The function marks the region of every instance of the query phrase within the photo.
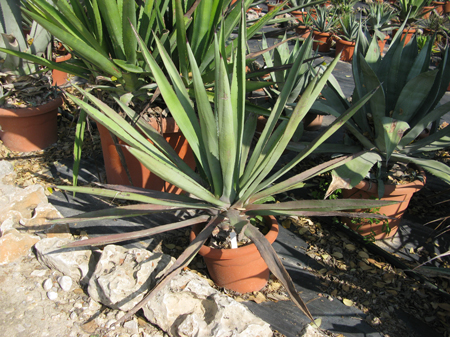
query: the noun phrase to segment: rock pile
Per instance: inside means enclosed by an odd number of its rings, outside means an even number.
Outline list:
[[[45,336],[89,336],[93,335],[130,337],[169,336],[273,336],[269,325],[255,316],[243,305],[209,286],[208,281],[187,270],[176,277],[145,306],[144,315],[149,322],[136,316],[121,326],[114,325],[121,317],[145,296],[146,292],[154,286],[158,278],[175,261],[170,256],[141,249],[128,249],[115,245],[108,245],[101,250],[92,248],[60,248],[73,240],[68,226],[52,226],[44,225],[46,219],[62,218],[61,214],[47,200],[45,192],[41,186],[29,186],[24,189],[12,185],[14,170],[8,162],[0,160],[0,265],[4,275],[13,275],[14,281],[0,277],[0,287],[9,282],[9,287],[21,295],[8,294],[3,290],[0,297],[0,313],[0,323],[10,335],[22,334]],[[37,259],[30,250],[33,246]],[[28,270],[23,266],[27,262]],[[159,326],[165,333],[155,327]]]

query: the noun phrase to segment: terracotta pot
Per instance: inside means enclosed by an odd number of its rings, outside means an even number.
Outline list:
[[[382,40],[377,38],[378,40],[378,45],[380,49],[380,54],[383,54],[384,48],[386,43],[389,39],[389,35],[385,34],[387,35],[385,36],[384,40]]]
[[[450,1],[445,1],[444,8],[444,13],[446,14],[450,13]]]
[[[402,34],[401,37],[402,41],[405,37],[406,34],[406,40],[405,38],[404,45],[406,45],[411,40],[412,36],[416,33],[416,29],[414,28],[407,28],[409,29],[404,29]],[[398,29],[394,29],[393,32],[393,33],[395,37],[396,32],[397,34]]]
[[[207,267],[209,274],[216,284],[227,289],[242,293],[257,291],[263,288],[268,281],[270,272],[254,243],[234,249],[214,249],[204,245],[200,249],[199,253],[203,258]],[[265,236],[268,241],[272,244],[277,238],[279,229],[277,221],[273,216],[264,217],[266,224],[271,224],[271,229]],[[203,225],[198,224],[193,227],[190,236],[191,242],[201,230]]]
[[[304,39],[306,39],[310,36],[311,32],[311,28],[306,26],[297,26],[295,29],[296,34],[300,37]]]
[[[122,147],[122,149],[131,178],[133,186],[154,190],[180,194],[183,190],[163,180],[154,174],[144,166],[128,151]],[[100,135],[107,180],[108,184],[130,185],[125,169],[122,165],[112,138],[108,130],[98,122],[97,124]],[[176,124],[173,118],[166,118],[162,120],[163,134],[166,140],[175,150],[179,155],[191,168],[195,169],[195,161],[193,153],[187,141]],[[150,124],[157,130],[159,130],[159,126],[156,120],[152,118]],[[125,144],[123,141],[119,140],[119,144]]]
[[[322,125],[323,119],[323,115],[319,115],[315,113],[309,112],[305,115],[305,116],[303,120],[304,128],[304,130],[309,131],[315,131],[319,129]]]
[[[350,42],[342,39],[340,39],[336,41],[336,45],[335,56],[337,57],[340,52],[342,52],[340,59],[345,62],[351,62],[353,58],[354,51],[356,43],[355,41]]]
[[[426,19],[430,17],[431,13],[431,11],[436,7],[432,6],[424,6],[422,12],[429,12],[422,16],[423,19]]]
[[[350,218],[342,218],[343,222],[347,224],[352,229],[364,236],[369,236],[373,235],[375,239],[383,239],[391,237],[395,235],[398,229],[401,219],[407,208],[411,198],[414,193],[419,191],[426,183],[416,179],[415,181],[404,185],[385,185],[385,192],[382,200],[400,201],[400,203],[382,207],[375,213],[383,214],[394,219],[382,220],[378,222],[371,223],[362,219],[355,218],[356,223],[352,222]],[[343,189],[343,197],[355,199],[369,199],[378,198],[378,184],[363,180],[356,186],[352,189]],[[390,232],[386,233],[386,223],[389,224]],[[425,178],[425,173],[421,169],[421,175]]]
[[[323,32],[314,31],[313,34],[313,38],[319,42],[313,42],[313,49],[316,50],[318,46],[318,51],[321,52],[329,52],[331,47],[332,39],[332,34],[327,32],[321,33]]]
[[[432,1],[432,5],[434,6],[436,10],[439,15],[444,15],[444,9],[445,1]]]
[[[307,12],[297,11],[292,11],[291,14],[295,17],[296,17],[298,21],[303,22],[303,18],[307,15]]]
[[[0,138],[6,147],[13,151],[28,152],[41,150],[56,142],[58,138],[57,129],[57,119],[58,107],[62,105],[62,98],[59,97],[47,103],[37,107],[12,109],[0,108],[0,125],[2,129],[0,132]]]
[[[67,82],[67,78],[68,74],[65,72],[58,70],[54,69],[53,71],[52,69],[52,78],[53,80],[52,85],[55,86],[64,84]],[[59,63],[69,60],[73,56],[69,53],[67,55],[57,56],[55,60],[58,64]]]

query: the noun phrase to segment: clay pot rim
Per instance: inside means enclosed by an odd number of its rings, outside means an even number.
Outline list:
[[[323,36],[329,36],[334,35],[330,32],[322,32],[315,30],[313,32],[314,35]]]
[[[52,100],[42,105],[34,107],[20,108],[6,108],[0,107],[0,118],[12,118],[29,117],[36,116],[47,113],[47,112],[58,108],[62,103],[62,96],[60,95]]]
[[[402,32],[403,33],[413,34],[414,33],[417,31],[417,28],[409,27],[411,28],[404,28]],[[394,36],[396,33],[399,29],[397,28],[395,29],[393,29]]]
[[[59,62],[58,63],[66,61],[72,58],[72,54],[68,53],[69,54],[56,56],[55,61],[55,62]]]
[[[341,40],[340,38],[336,40],[336,43],[338,43],[348,46],[356,46],[356,41],[349,41],[342,39]]]
[[[426,178],[425,171],[421,167],[415,166],[419,169],[421,177],[424,177],[424,181],[417,179],[412,182],[406,184],[398,185],[389,184],[385,184],[385,192],[383,198],[388,197],[397,191],[401,191],[402,194],[409,190],[416,192],[423,188],[426,182]],[[378,189],[378,184],[364,179],[354,187],[354,188],[371,193],[377,193]]]
[[[203,256],[208,255],[208,258],[217,259],[217,258],[224,259],[233,259],[238,258],[245,255],[253,254],[257,249],[254,243],[248,245],[240,247],[236,249],[217,249],[213,248],[203,245],[198,253]],[[279,231],[279,226],[277,221],[274,216],[264,216],[265,221],[270,222],[271,228],[265,236],[268,241],[272,244],[276,239],[278,235]],[[191,242],[200,231],[201,224],[196,224],[192,229],[190,236]]]

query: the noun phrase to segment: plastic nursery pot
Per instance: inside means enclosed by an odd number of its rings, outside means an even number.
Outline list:
[[[332,41],[332,34],[328,32],[322,32],[314,31],[313,34],[313,39],[317,41],[318,42],[313,42],[313,50],[317,50],[317,47],[319,52],[329,52],[331,47]]]
[[[436,10],[439,15],[444,15],[444,9],[445,1],[432,1],[432,3],[431,3]]]
[[[405,37],[404,43],[404,45],[405,45],[410,42],[410,41],[412,37],[416,32],[416,29],[414,28],[407,28],[409,29],[404,29],[401,36],[402,41]],[[393,32],[394,36],[397,33],[398,29],[394,29]],[[406,39],[405,36],[405,34],[406,35]]]
[[[131,177],[133,186],[154,190],[179,194],[183,191],[181,189],[163,180],[149,170],[138,161],[126,148],[122,147],[122,151],[124,155],[126,164]],[[130,183],[125,169],[122,165],[120,158],[113,140],[108,130],[102,125],[98,123],[97,124],[100,135],[107,180],[108,184],[130,185]],[[195,162],[194,155],[187,141],[173,118],[164,118],[161,121],[163,135],[168,143],[173,147],[178,154],[191,168],[195,169]],[[158,132],[161,128],[155,118],[151,118],[149,122]],[[125,143],[119,139],[120,145]]]
[[[214,249],[204,245],[200,249],[199,253],[203,258],[207,267],[209,274],[216,284],[227,289],[240,293],[246,293],[260,290],[265,286],[269,278],[269,270],[254,243],[234,249]],[[265,236],[268,241],[272,244],[277,238],[279,229],[277,221],[273,216],[266,216],[264,219],[267,225],[271,225],[271,229]],[[203,227],[203,224],[196,224],[193,228],[190,234],[191,241],[194,240]]]
[[[56,142],[58,138],[57,129],[57,119],[58,107],[62,105],[62,99],[60,96],[41,106],[34,107],[13,109],[5,108],[0,108],[0,138],[6,147],[13,151],[24,152],[29,152],[41,150]]]
[[[62,85],[66,83],[68,74],[65,72],[58,70],[54,69],[53,71],[52,69],[52,81],[53,79],[52,85],[55,86]],[[70,59],[71,59],[72,56],[69,52],[67,55],[57,56],[55,60],[58,63],[66,61]]]
[[[376,212],[393,218],[387,220],[373,219],[373,221],[356,218],[352,219],[348,218],[342,218],[342,221],[354,230],[363,236],[375,237],[376,240],[389,238],[395,235],[403,215],[408,207],[410,200],[414,193],[418,192],[424,186],[426,179],[424,171],[420,169],[421,176],[424,177],[424,181],[416,180],[410,183],[402,185],[385,185],[385,192],[382,200],[399,201],[399,203],[387,206],[380,207]],[[369,199],[378,198],[378,185],[375,183],[364,180],[351,189],[343,189],[343,198],[360,199]],[[387,232],[386,222],[389,226],[391,232]]]
[[[342,61],[347,62],[351,62],[353,58],[354,51],[356,43],[355,41],[350,42],[342,39],[340,39],[336,41],[335,57],[336,56],[337,57],[341,51],[342,53],[340,59]]]

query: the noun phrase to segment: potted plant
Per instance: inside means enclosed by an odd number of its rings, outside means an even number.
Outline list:
[[[311,12],[309,9],[308,11],[304,12],[305,14],[302,19],[302,20],[299,24],[295,29],[296,34],[300,37],[306,39],[310,35],[313,28],[313,22]]]
[[[54,41],[54,45],[52,59],[53,60],[58,63],[65,62],[71,59],[72,57],[71,53],[68,52],[61,42]],[[52,85],[55,86],[66,84],[68,75],[66,72],[64,72],[56,69],[52,69]]]
[[[400,39],[399,31],[385,56],[381,58],[374,39],[369,46],[357,44],[356,56],[353,61],[352,71],[355,82],[354,99],[377,87],[382,87],[375,94],[373,99],[348,122],[347,127],[350,136],[346,138],[346,146],[356,145],[356,152],[362,148],[371,149],[367,153],[333,171],[330,192],[338,188],[353,189],[345,195],[354,194],[357,198],[366,193],[371,185],[370,193],[375,192],[371,197],[380,198],[388,197],[403,201],[396,208],[394,214],[387,214],[383,208],[377,212],[396,218],[387,222],[367,224],[367,228],[359,229],[363,235],[371,235],[376,229],[375,239],[384,238],[394,235],[401,217],[405,210],[411,196],[401,195],[398,189],[419,190],[425,181],[422,169],[450,184],[450,170],[448,166],[428,158],[426,154],[450,145],[448,138],[450,128],[438,129],[439,118],[450,110],[450,103],[438,105],[450,81],[450,61],[447,47],[444,53],[443,60],[437,69],[430,71],[429,66],[432,43],[431,38],[419,53],[415,38],[405,47]],[[313,108],[337,116],[351,105],[335,82],[322,92],[326,100],[316,102]],[[392,185],[392,175],[400,174],[395,172],[391,174],[390,170],[401,163],[417,165],[409,185]],[[365,192],[356,190],[364,184]],[[349,223],[358,227],[362,223],[356,224]],[[415,180],[415,175],[422,179]],[[366,178],[369,184],[363,183]]]
[[[445,13],[444,11],[445,1],[431,1],[431,3],[432,5],[439,15],[444,15]]]
[[[392,24],[391,22],[396,16],[394,9],[386,3],[382,2],[383,3],[370,3],[367,12],[367,17],[366,24],[368,29],[371,36],[375,36],[378,41],[381,52],[382,50],[383,52],[386,41],[389,39],[389,35],[386,32],[392,28]]]
[[[446,39],[448,36],[446,31],[446,27],[449,26],[450,21],[448,17],[444,16],[440,16],[436,13],[432,12],[431,15],[418,21],[417,24],[418,28],[422,29],[424,35],[431,35],[436,34],[437,38],[442,37]]]
[[[349,14],[353,12],[354,12],[354,8],[356,4],[359,1],[355,0],[331,0],[331,5],[335,8],[336,14],[340,15]]]
[[[341,53],[341,61],[349,62],[353,59],[353,55],[355,47],[359,29],[361,25],[361,20],[357,20],[354,13],[349,13],[339,17],[339,24],[336,43],[336,57]]]
[[[56,142],[58,137],[57,132],[57,109],[62,103],[62,99],[51,86],[51,77],[46,75],[46,69],[41,69],[32,63],[13,55],[8,54],[5,52],[20,52],[25,53],[31,57],[44,54],[49,46],[51,38],[50,34],[35,22],[31,25],[29,34],[24,34],[22,27],[22,18],[18,1],[13,0],[0,0],[0,7],[3,23],[0,28],[3,38],[0,43],[0,79],[1,83],[0,112],[0,137],[6,147],[14,151],[26,152],[41,150]]]
[[[272,170],[302,119],[322,89],[337,62],[333,62],[320,77],[316,78],[308,87],[289,119],[276,126],[294,82],[301,60],[297,58],[283,90],[255,147],[249,152],[256,122],[256,116],[245,112],[245,72],[246,28],[245,16],[242,14],[238,37],[238,44],[230,61],[222,54],[225,43],[223,34],[215,39],[215,84],[213,92],[206,89],[189,43],[187,49],[192,72],[193,88],[196,104],[192,102],[179,73],[161,42],[156,39],[158,53],[161,57],[168,77],[147,48],[142,39],[138,39],[142,54],[165,100],[197,156],[199,172],[195,172],[186,167],[178,167],[172,154],[165,151],[162,139],[154,138],[155,146],[150,145],[139,131],[125,123],[121,116],[88,92],[83,92],[94,106],[75,97],[70,96],[96,120],[129,144],[129,151],[159,175],[189,193],[182,196],[144,190],[125,186],[108,186],[100,188],[60,186],[66,190],[134,200],[140,203],[100,211],[64,219],[64,222],[82,221],[88,218],[126,216],[171,210],[194,209],[201,211],[197,216],[187,220],[142,231],[74,242],[68,246],[101,245],[163,232],[172,229],[203,224],[190,245],[162,277],[155,288],[133,309],[118,322],[122,322],[137,311],[163,286],[186,266],[214,233],[231,229],[230,240],[239,239],[250,238],[274,275],[283,283],[295,303],[312,320],[311,315],[295,289],[289,276],[267,239],[254,225],[254,217],[282,214],[299,215],[303,214],[328,216],[340,214],[339,209],[359,206],[372,207],[386,203],[377,201],[322,200],[267,203],[273,195],[302,186],[304,180],[352,158],[346,156],[332,160],[281,182],[277,180],[321,144],[329,136],[324,134],[318,137],[305,152],[300,154],[278,172],[274,174]],[[329,126],[328,133],[334,131],[370,98],[370,93],[364,97],[336,122]],[[117,99],[124,112],[134,119],[138,114]],[[253,275],[244,275],[265,279],[268,274],[258,271]],[[222,286],[233,288],[234,280]],[[233,69],[229,74],[228,67]]]
[[[406,21],[406,28],[402,29],[403,34],[401,38],[406,37],[404,43],[407,44],[410,40],[412,36],[416,33],[417,26],[416,24],[418,20],[431,11],[423,11],[424,7],[430,4],[430,0],[401,0],[396,4],[392,4],[397,11],[397,24],[400,25]],[[395,35],[396,30],[392,31]]]
[[[303,19],[306,15],[306,8],[314,6],[319,5],[325,2],[325,0],[318,1],[316,0],[289,0],[288,3],[289,7],[293,10],[290,13],[298,19],[298,21],[303,22]],[[315,12],[314,8],[310,9],[307,9],[311,12],[312,16],[315,16]]]
[[[313,37],[315,41],[313,45],[313,49],[322,52],[329,52],[331,47],[332,41],[332,37],[338,18],[335,14],[334,10],[327,7],[316,7],[316,18],[312,17],[314,29],[313,33]]]
[[[135,25],[150,50],[156,49],[153,33],[167,45],[171,46],[170,52],[186,86],[190,78],[186,54],[185,39],[189,37],[194,54],[206,81],[214,72],[214,63],[213,32],[223,30],[225,38],[229,38],[239,22],[240,10],[239,6],[235,6],[228,10],[230,1],[196,2],[188,7],[189,1],[183,0],[132,2],[134,1],[103,0],[88,2],[81,0],[55,2],[55,6],[51,6],[44,0],[30,0],[23,3],[23,12],[38,22],[69,48],[71,53],[75,55],[77,61],[65,66],[66,72],[87,79],[95,92],[102,90],[101,94],[117,97],[139,111],[156,125],[174,125],[173,119],[166,123],[159,121],[163,118],[157,111],[165,111],[165,106],[160,107],[158,93],[153,79],[149,74],[141,55],[136,51],[137,42],[128,23],[128,18]],[[100,132],[107,179],[110,183],[129,184],[148,188],[157,185],[172,189],[157,178],[155,182],[151,171],[139,164],[120,144],[120,140],[100,126]],[[169,130],[158,130],[171,139],[170,143],[186,150],[184,160],[194,167],[194,159],[182,133],[178,132],[178,125]],[[250,26],[249,39],[281,9],[278,8]],[[74,175],[74,184],[76,184],[81,148],[77,142],[74,147],[75,158]],[[81,110],[77,131],[77,135],[82,143],[86,114]],[[253,1],[245,0],[244,4],[247,10]],[[35,62],[43,64],[44,60],[36,58]],[[155,55],[157,61],[161,64],[161,56]],[[233,50],[230,45],[227,49],[227,55]],[[47,62],[49,67],[54,67],[56,63]],[[225,10],[226,15],[222,20],[221,15]],[[211,17],[206,23],[202,18]],[[137,173],[137,177],[132,177],[133,172]],[[149,95],[148,88],[152,89]]]

